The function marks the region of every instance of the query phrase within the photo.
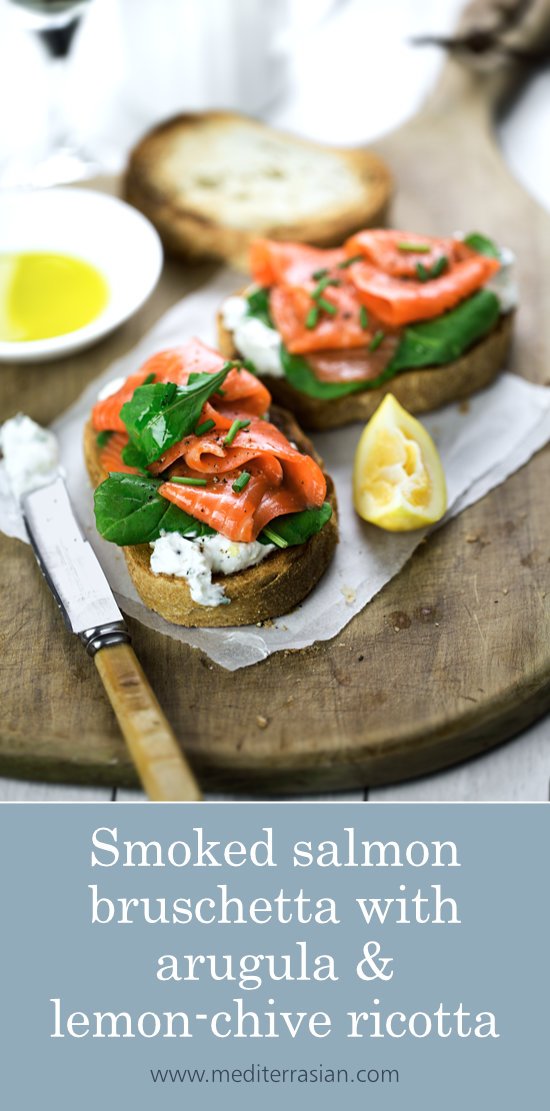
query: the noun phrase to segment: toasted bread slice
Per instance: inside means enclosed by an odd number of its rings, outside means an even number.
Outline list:
[[[283,377],[259,375],[275,400],[289,409],[306,429],[323,430],[370,418],[386,394],[391,393],[410,413],[422,413],[465,398],[489,385],[505,365],[512,338],[514,311],[502,315],[488,334],[457,360],[445,365],[401,372],[381,387],[362,391],[328,401],[309,396],[297,390]],[[242,355],[236,349],[232,333],[225,328],[221,310],[218,314],[218,348],[225,357],[231,359]]]
[[[338,244],[358,228],[383,223],[391,191],[391,178],[387,167],[373,151],[323,146],[271,128],[248,117],[229,112],[217,111],[176,116],[147,133],[130,155],[124,186],[126,198],[154,223],[169,251],[192,256],[222,258],[246,270],[249,244],[257,236],[329,246]]]
[[[123,548],[128,570],[136,588],[146,606],[172,623],[189,627],[213,627],[246,625],[276,617],[289,612],[309,594],[328,567],[338,540],[337,504],[333,483],[328,475],[327,480],[327,499],[333,508],[333,516],[320,531],[303,544],[271,553],[258,565],[230,575],[214,574],[213,582],[222,583],[230,604],[209,608],[193,601],[186,579],[172,575],[156,574],[150,568],[151,547],[146,543]],[[309,454],[321,463],[319,457],[290,414],[274,407],[269,417],[301,451]],[[108,475],[101,467],[95,431],[89,421],[84,432],[84,452],[87,469],[93,485],[97,487]]]

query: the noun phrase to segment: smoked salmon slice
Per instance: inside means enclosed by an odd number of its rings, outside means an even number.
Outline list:
[[[459,257],[459,241],[449,238],[439,238],[391,229],[367,229],[356,234],[346,241],[345,250],[349,259],[360,255],[378,269],[395,277],[417,279],[417,267],[419,263],[429,269],[443,257],[451,264]]]
[[[254,281],[265,288],[283,282],[295,285],[299,285],[310,279],[321,269],[332,270],[346,260],[346,254],[343,248],[327,249],[317,248],[298,243],[274,241],[267,239],[256,239],[251,244],[249,257],[250,267]]]
[[[287,349],[294,354],[305,354],[316,351],[338,348],[365,347],[372,339],[380,325],[374,317],[370,318],[364,314],[361,320],[361,305],[356,288],[347,282],[339,286],[328,286],[323,290],[321,307],[312,296],[316,282],[310,282],[307,287],[301,286],[278,285],[270,291],[270,308],[273,321]],[[324,302],[333,306],[334,312],[328,311],[323,306]]]
[[[191,374],[200,373],[215,373],[220,370],[225,361],[220,354],[199,340],[194,338],[182,345],[156,354],[147,360],[139,370],[130,376],[116,392],[95,405],[92,414],[93,427],[97,430],[111,430],[125,432],[125,426],[120,417],[120,409],[132,397],[135,390],[147,380],[158,382],[173,382],[178,385],[186,385]],[[252,373],[243,368],[230,370],[224,383],[222,410],[227,409],[229,413],[237,406],[240,411],[259,416],[268,410],[271,399],[269,392]]]
[[[121,387],[108,397],[97,402],[92,411],[92,423],[96,431],[118,431],[125,434],[126,429],[120,417],[120,411],[123,405],[131,399],[136,388],[144,384],[148,372],[143,368],[127,378]]]
[[[125,433],[113,432],[107,443],[102,449],[100,453],[100,464],[103,470],[109,473],[126,473],[139,474],[139,469],[123,463],[122,452],[129,442],[129,436]]]
[[[399,344],[399,334],[388,331],[374,351],[369,351],[368,347],[321,351],[312,353],[308,357],[307,362],[317,380],[326,383],[367,382],[377,379],[389,364]]]
[[[351,279],[354,283],[360,300],[367,310],[375,313],[385,326],[395,328],[414,322],[438,317],[483,286],[499,268],[499,261],[470,251],[470,256],[456,262],[438,277],[424,281],[396,278],[367,262],[355,262],[349,269]]]
[[[326,495],[326,481],[317,463],[310,456],[300,453],[275,426],[263,421],[252,421],[250,427],[239,432],[230,446],[225,446],[221,437],[189,437],[181,443],[177,467],[159,489],[160,494],[195,517],[221,532],[230,540],[248,542],[256,539],[261,530],[273,519],[281,515],[323,505]],[[170,480],[177,475],[206,479],[207,487],[184,486]],[[242,491],[234,491],[233,482],[245,470],[251,477]]]
[[[271,316],[286,348],[292,354],[307,355],[335,351],[342,352],[342,360],[315,360],[322,381],[360,380],[377,377],[390,360],[398,330],[408,324],[440,316],[486,284],[500,266],[497,259],[478,253],[458,238],[428,236],[400,230],[366,229],[349,238],[342,249],[324,250],[297,244],[259,239],[252,243],[250,257],[252,274],[256,282],[270,290],[269,299]],[[362,365],[356,357],[351,368],[346,368],[345,351],[363,349]],[[368,359],[369,352],[377,355],[375,359]],[[378,337],[383,330],[383,342]]]

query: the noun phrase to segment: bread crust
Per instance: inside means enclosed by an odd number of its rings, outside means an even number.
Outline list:
[[[193,601],[186,579],[172,575],[156,574],[150,568],[150,544],[136,545],[122,548],[130,576],[145,605],[172,623],[188,627],[225,627],[246,625],[268,620],[287,613],[298,605],[311,591],[327,569],[338,541],[338,521],[336,497],[332,481],[327,474],[327,500],[332,505],[333,516],[320,531],[303,544],[273,552],[258,565],[230,575],[213,574],[213,582],[222,584],[231,604],[208,608]],[[291,415],[273,406],[270,416],[272,420],[299,449],[311,455],[321,464],[320,458]],[[90,420],[84,430],[84,454],[87,470],[94,488],[108,476],[101,466],[95,431]]]
[[[504,366],[511,345],[514,315],[514,311],[502,315],[489,333],[460,358],[443,366],[399,372],[382,387],[354,393],[337,399],[325,400],[311,397],[298,391],[284,378],[263,375],[259,376],[277,402],[293,412],[302,426],[311,430],[326,430],[371,417],[386,394],[391,393],[410,413],[422,413],[465,398],[489,385]],[[227,358],[235,358],[240,355],[235,346],[232,333],[224,327],[221,309],[217,317],[219,351]],[[235,295],[242,296],[243,289]]]
[[[201,113],[184,113],[176,116],[150,130],[131,152],[123,184],[125,198],[151,220],[159,232],[167,250],[174,254],[202,258],[221,258],[246,271],[250,243],[256,236],[266,236],[273,239],[305,242],[322,247],[336,246],[361,227],[378,226],[384,223],[392,191],[392,179],[386,164],[371,150],[324,146],[288,134],[289,141],[307,148],[332,153],[350,166],[363,187],[363,198],[352,205],[345,205],[337,215],[320,213],[308,220],[284,224],[262,223],[248,229],[234,228],[210,218],[201,210],[187,203],[175,181],[169,188],[159,183],[157,167],[183,130],[213,124],[225,127],[233,123],[246,124],[266,134],[286,135],[249,117],[230,112],[212,111]]]

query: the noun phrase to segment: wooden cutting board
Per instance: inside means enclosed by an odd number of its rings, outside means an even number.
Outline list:
[[[228,673],[199,653],[130,621],[136,650],[170,719],[207,787],[261,794],[378,784],[434,770],[474,755],[520,731],[550,707],[550,513],[550,450],[545,450],[507,482],[424,543],[406,567],[336,639],[297,653],[286,652],[238,673]],[[498,51],[483,55],[485,72],[472,67],[470,58],[447,62],[437,88],[416,119],[377,145],[399,183],[391,221],[398,226],[443,234],[453,230],[480,228],[517,252],[522,301],[512,368],[530,380],[550,384],[550,219],[508,174],[491,131],[494,108],[518,71]],[[136,779],[96,672],[76,639],[66,633],[28,547],[0,536],[2,567],[2,617],[0,637],[0,775],[130,786]],[[0,368],[0,418],[21,409],[43,423],[52,420],[117,356],[132,346],[167,307],[211,275],[212,267],[189,268],[169,262],[158,290],[140,316],[93,350],[54,365]],[[547,4],[534,3],[527,22],[503,38],[528,50],[533,40],[541,46],[550,26]],[[470,8],[463,24],[467,30],[493,18],[485,3]]]

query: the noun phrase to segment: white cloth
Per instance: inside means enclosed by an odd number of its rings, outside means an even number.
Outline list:
[[[231,671],[255,663],[280,650],[302,648],[335,635],[401,570],[427,532],[388,534],[359,520],[353,510],[351,492],[351,467],[361,426],[354,425],[312,437],[337,487],[341,538],[333,563],[315,590],[297,610],[264,627],[186,630],[172,625],[145,608],[129,579],[121,550],[99,538],[94,526],[92,495],[82,456],[82,430],[101,386],[112,378],[132,372],[150,354],[194,334],[214,344],[214,315],[224,297],[239,286],[239,277],[225,270],[213,283],[187,297],[168,312],[134,350],[111,366],[54,425],[69,489],[80,523],[95,549],[123,611],[150,627],[204,651],[212,660]],[[449,508],[446,519],[451,518],[505,480],[550,440],[550,391],[505,373],[488,389],[470,399],[467,411],[454,404],[422,419],[438,445],[447,477]],[[0,473],[0,529],[9,535],[24,537],[24,530]]]

